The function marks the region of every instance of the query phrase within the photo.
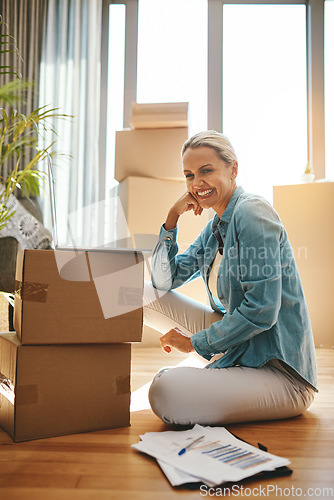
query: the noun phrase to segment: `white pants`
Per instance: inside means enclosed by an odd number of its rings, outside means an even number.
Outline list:
[[[252,368],[239,366],[217,369],[206,369],[190,367],[177,367],[157,374],[150,387],[149,398],[152,409],[165,423],[183,425],[192,425],[196,423],[204,425],[224,425],[230,423],[289,418],[299,415],[310,406],[314,398],[314,391],[309,386],[293,376],[274,361],[260,368]],[[163,333],[177,326],[190,335],[207,327],[215,321],[221,320],[221,315],[210,308],[175,291],[163,292],[155,289],[148,282],[145,286],[145,297],[144,318],[145,324]]]

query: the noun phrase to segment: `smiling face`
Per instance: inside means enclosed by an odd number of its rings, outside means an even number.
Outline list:
[[[198,202],[203,209],[213,208],[220,218],[221,217],[229,202],[236,187],[236,179],[238,168],[238,163],[228,164],[220,158],[214,149],[204,146],[194,148],[188,148],[183,155],[183,169],[186,180],[186,185],[189,192]]]

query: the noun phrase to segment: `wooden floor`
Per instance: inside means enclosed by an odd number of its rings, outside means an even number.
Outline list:
[[[146,408],[145,389],[138,390],[150,380],[155,372],[162,366],[176,364],[186,358],[182,354],[167,355],[158,348],[133,348],[132,390],[134,394],[132,406],[131,427],[14,444],[11,439],[4,431],[0,430],[0,500],[68,500],[140,499],[151,500],[173,499],[180,495],[192,499],[204,497],[204,491],[184,487],[172,488],[154,460],[135,451],[129,446],[139,440],[139,435],[149,431],[160,431],[168,429]],[[318,349],[317,354],[319,369],[319,383],[320,391],[309,411],[302,416],[284,421],[231,425],[226,428],[254,445],[258,442],[265,444],[270,452],[289,458],[293,472],[292,476],[265,480],[253,479],[234,485],[223,485],[215,491],[206,492],[208,497],[217,496],[257,498],[301,497],[310,498],[334,498],[334,350]]]

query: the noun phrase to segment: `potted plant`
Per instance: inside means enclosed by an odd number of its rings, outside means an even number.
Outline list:
[[[57,109],[51,109],[45,106],[34,110],[28,115],[21,114],[14,107],[18,101],[24,102],[26,89],[34,83],[25,81],[21,76],[16,68],[0,64],[0,231],[5,227],[9,220],[15,213],[8,208],[8,202],[15,189],[19,188],[24,196],[32,195],[37,196],[44,181],[44,172],[38,169],[38,165],[51,151],[54,141],[44,148],[40,148],[40,134],[47,129],[48,119],[55,117],[59,118],[67,116],[57,113]],[[0,55],[10,52],[20,58],[15,39],[5,32],[7,27],[0,15]],[[11,78],[5,83],[1,82],[2,76],[10,74]],[[28,150],[33,151],[28,160],[26,154]]]

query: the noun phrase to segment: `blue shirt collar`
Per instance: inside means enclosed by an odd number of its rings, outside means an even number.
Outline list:
[[[241,186],[237,187],[233,193],[231,198],[221,218],[216,214],[215,215],[213,219],[212,226],[213,229],[217,226],[220,221],[223,221],[229,223],[231,219],[234,209],[236,203],[239,197],[245,192],[243,188]]]

